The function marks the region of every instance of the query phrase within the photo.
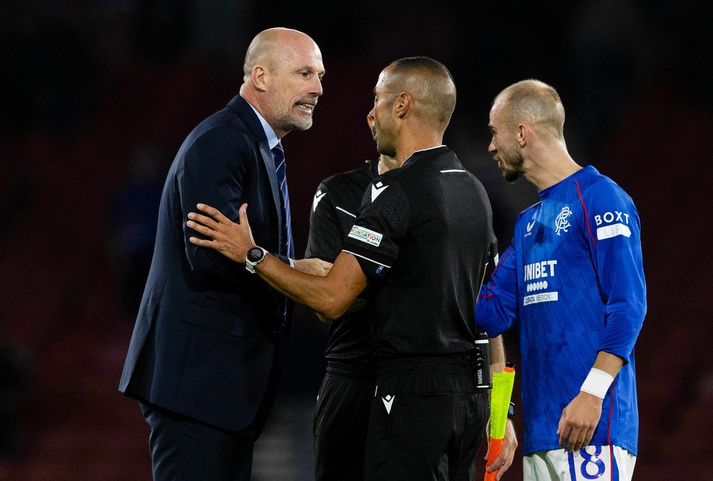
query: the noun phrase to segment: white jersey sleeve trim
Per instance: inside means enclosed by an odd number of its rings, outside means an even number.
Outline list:
[[[342,252],[345,252],[360,258],[364,259],[373,263],[390,269],[392,267],[362,255],[353,252],[345,249],[343,249]]]
[[[621,223],[616,223],[618,224],[609,225],[597,228],[597,240],[603,240],[611,238],[622,235],[628,238],[631,236],[631,232],[630,228],[626,225]]]
[[[354,214],[338,206],[336,206],[336,209],[352,217],[356,218],[357,216]]]

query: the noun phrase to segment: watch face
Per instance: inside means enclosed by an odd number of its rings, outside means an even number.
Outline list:
[[[251,262],[258,262],[262,259],[264,255],[263,250],[258,247],[254,247],[249,250],[247,254],[247,259]]]

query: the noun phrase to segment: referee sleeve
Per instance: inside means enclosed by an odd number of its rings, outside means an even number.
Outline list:
[[[366,190],[358,216],[347,236],[344,243],[343,251],[355,256],[363,272],[370,279],[379,279],[385,277],[392,267],[399,254],[398,243],[404,236],[410,221],[411,213],[407,196],[398,182],[388,183],[381,178],[376,178]]]

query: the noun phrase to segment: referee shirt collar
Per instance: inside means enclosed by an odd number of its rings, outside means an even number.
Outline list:
[[[440,145],[430,147],[414,151],[404,162],[401,166],[402,167],[406,166],[407,164],[411,163],[412,160],[416,155],[417,154],[446,147],[445,143]]]

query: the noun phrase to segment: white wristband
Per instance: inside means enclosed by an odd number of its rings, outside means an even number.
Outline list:
[[[600,369],[592,368],[580,389],[580,391],[586,392],[599,398],[604,399],[608,390],[614,379],[610,374]]]

